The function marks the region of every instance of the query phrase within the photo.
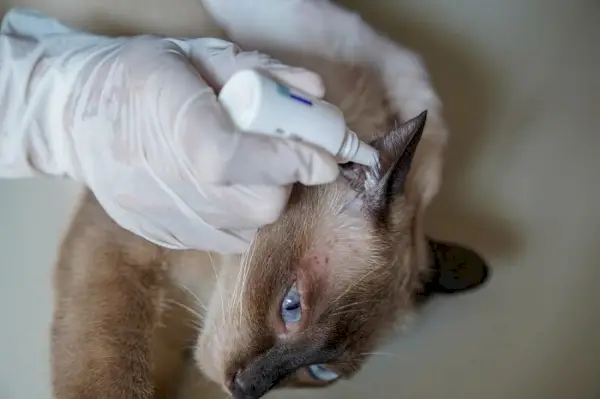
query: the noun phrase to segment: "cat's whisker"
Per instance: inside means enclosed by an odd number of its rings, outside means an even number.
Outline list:
[[[229,316],[233,315],[236,310],[238,300],[240,293],[239,294],[241,284],[242,274],[242,270],[244,266],[243,256],[240,260],[239,266],[231,271],[236,273],[233,276],[234,282],[232,288],[229,292],[231,296],[228,302],[227,311],[222,314],[223,319],[225,322],[225,313]],[[233,318],[233,320],[237,320],[237,318]]]
[[[196,333],[200,334],[203,329],[203,324],[199,321],[195,319],[187,319],[183,321],[183,322],[186,327],[190,327],[193,328]]]
[[[249,268],[250,260],[252,257],[253,250],[251,245],[251,249],[242,256],[240,262],[240,267],[238,271],[237,277],[233,292],[233,299],[231,303],[232,311],[233,307],[237,307],[239,314],[239,320],[241,321],[243,314],[242,302],[243,294],[245,289],[245,285],[244,281],[247,273],[246,272]]]
[[[345,295],[357,286],[363,281],[377,270],[379,270],[377,268],[373,267],[368,272],[363,274],[361,278],[356,281],[352,284],[347,287],[344,291],[333,300],[331,304],[335,304],[339,302]]]
[[[376,302],[376,300],[368,300],[358,301],[348,304],[342,306],[336,309],[336,312],[332,314],[331,315],[330,317],[340,316],[341,315],[351,313],[356,311],[353,308],[359,305]]]
[[[349,310],[343,311],[334,313],[329,316],[332,317],[338,317],[343,315],[348,314],[355,312],[354,308]]]
[[[180,302],[174,299],[167,299],[166,301],[167,303],[177,305],[186,310],[198,319],[202,321],[204,317],[201,313],[191,307]]]
[[[239,280],[236,285],[236,290],[234,291],[236,295],[233,302],[233,305],[237,305],[238,314],[240,322],[243,316],[243,300],[242,300],[245,287],[244,279],[246,274],[246,270],[248,270],[250,262],[245,260],[241,261],[241,267],[238,273]]]
[[[188,287],[182,284],[181,287],[191,296],[195,303],[196,303],[200,306],[201,306],[204,312],[207,312],[207,307],[200,299],[197,294],[196,294]]]
[[[193,317],[184,319],[185,326],[190,326],[195,329],[199,334],[204,327],[203,322],[204,324],[204,315],[203,315],[194,309],[174,299],[170,298],[164,301],[164,305],[170,307],[175,305],[182,308],[192,314]],[[160,325],[164,327],[169,327],[161,321]]]
[[[388,352],[366,352],[359,355],[364,356],[383,356],[395,358],[399,359],[403,359],[402,357],[396,354]]]
[[[239,301],[240,319],[241,321],[243,318],[243,298],[246,291],[247,284],[248,280],[248,276],[250,272],[250,266],[254,257],[256,251],[255,246],[251,244],[249,250],[244,257],[245,259],[242,263],[243,265],[242,270],[243,272],[241,282],[241,288],[238,300]]]
[[[337,309],[338,310],[342,310],[355,306],[363,304],[376,302],[378,300],[370,299],[368,300],[356,301],[342,306]]]
[[[225,308],[223,296],[223,292],[220,288],[220,280],[218,277],[218,275],[214,261],[210,252],[206,253],[208,257],[215,276],[215,285],[216,283],[215,289],[219,292],[219,296],[221,304],[221,311],[223,320],[225,320]]]

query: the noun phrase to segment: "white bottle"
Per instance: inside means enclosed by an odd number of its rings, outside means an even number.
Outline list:
[[[346,162],[353,162],[369,166],[374,165],[378,158],[376,149],[359,140],[356,134],[347,128],[343,114],[337,107],[320,99],[314,98],[294,89],[282,85],[255,70],[248,69],[238,72],[229,79],[220,91],[218,99],[239,129],[244,132],[270,135],[309,142],[323,149]]]

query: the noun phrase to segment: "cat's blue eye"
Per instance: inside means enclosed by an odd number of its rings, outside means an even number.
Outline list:
[[[335,380],[339,378],[338,374],[332,371],[324,365],[320,364],[317,364],[308,366],[308,372],[311,377],[315,380],[319,381],[330,382]]]
[[[281,315],[282,319],[286,324],[291,323],[296,323],[300,321],[302,315],[301,300],[300,294],[295,283],[289,290],[286,294],[282,301],[281,308]]]

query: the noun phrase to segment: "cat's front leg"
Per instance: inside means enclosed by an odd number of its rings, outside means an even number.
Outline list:
[[[119,243],[121,233],[116,229],[103,230],[101,226],[103,221],[94,216],[88,219],[91,213],[101,214],[100,219],[104,218],[97,204],[87,203],[79,214],[63,246],[57,270],[55,313],[52,328],[52,370],[54,397],[58,399],[148,399],[157,397],[153,379],[152,339],[160,319],[160,310],[163,291],[162,287],[165,270],[150,257],[141,262],[136,261],[134,254]]]

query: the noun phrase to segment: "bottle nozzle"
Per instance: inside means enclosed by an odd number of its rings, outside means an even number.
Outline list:
[[[378,152],[374,148],[363,142],[359,141],[357,150],[352,160],[353,162],[361,164],[367,166],[375,166],[378,162],[379,156]]]
[[[301,140],[314,144],[337,158],[338,162],[353,162],[369,166],[376,165],[379,160],[377,151],[359,139],[346,125],[343,113],[336,107],[320,99],[309,97],[291,88],[282,86],[254,69],[240,71],[233,75],[220,91],[218,99],[240,131]]]
[[[367,166],[373,166],[378,163],[379,158],[377,150],[360,140],[356,134],[356,133],[347,128],[345,138],[339,150],[338,154],[344,161],[358,163]]]

